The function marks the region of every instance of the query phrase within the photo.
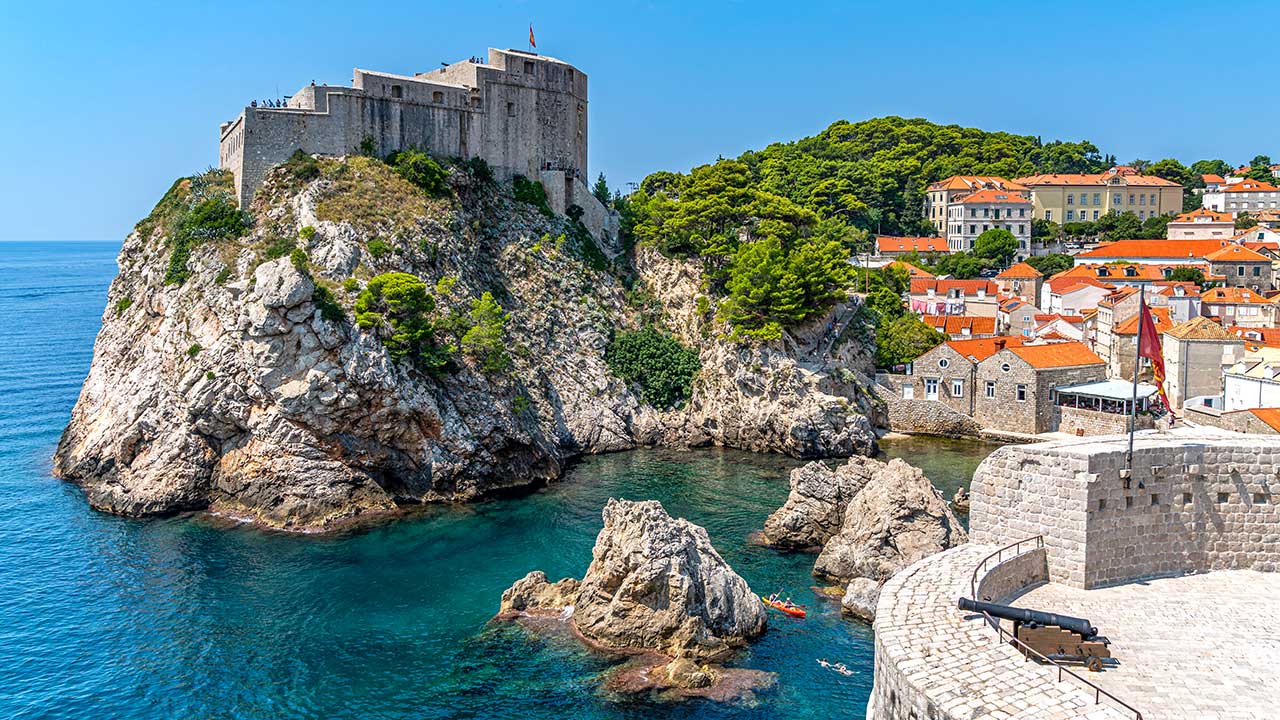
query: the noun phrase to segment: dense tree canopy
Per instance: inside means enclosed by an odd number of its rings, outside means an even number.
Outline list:
[[[1019,242],[1012,232],[998,228],[993,228],[983,232],[974,242],[973,255],[979,258],[990,260],[1000,266],[1007,266],[1016,255],[1019,248]]]

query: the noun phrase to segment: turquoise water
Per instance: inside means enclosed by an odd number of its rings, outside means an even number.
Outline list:
[[[747,544],[747,537],[785,499],[792,460],[727,451],[641,451],[585,459],[561,482],[524,498],[425,511],[419,516],[336,537],[294,536],[223,527],[200,517],[137,521],[92,512],[74,487],[49,477],[49,459],[87,370],[118,245],[0,243],[0,623],[0,718],[650,718],[860,718],[872,683],[870,628],[844,619],[809,590],[812,556],[783,555]],[[701,701],[673,705],[608,697],[597,688],[609,665],[568,639],[533,635],[514,625],[489,623],[502,589],[531,569],[579,577],[587,565],[606,498],[660,499],[671,513],[704,525],[726,559],[761,593],[785,588],[813,611],[804,622],[774,616],[767,636],[739,659],[742,665],[778,672],[778,684],[745,704],[719,705]],[[964,482],[989,446],[914,439],[887,443],[887,452],[920,463],[942,487]],[[816,657],[845,661],[859,673],[847,679],[818,667]]]

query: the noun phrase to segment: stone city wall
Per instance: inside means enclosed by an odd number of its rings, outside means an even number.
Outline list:
[[[1277,570],[1280,566],[1280,482],[1276,466],[1280,453],[1273,437],[1223,434],[1205,430],[1186,429],[1144,433],[1136,437],[1131,478],[1121,478],[1127,441],[1125,436],[1059,441],[1027,446],[1007,446],[996,451],[980,465],[971,487],[970,533],[974,542],[1002,545],[1037,534],[1044,535],[1051,581],[1086,588],[1164,574],[1223,569]]]
[[[1129,415],[1103,412],[1081,408],[1059,406],[1060,417],[1058,423],[1058,431],[1072,435],[1091,436],[1120,434],[1128,432]],[[1154,426],[1153,418],[1148,415],[1139,415],[1134,422],[1137,430],[1148,430]]]
[[[1011,557],[996,565],[989,567],[979,580],[976,590],[976,599],[984,601],[1005,604],[1007,599],[1029,588],[1048,582],[1047,554],[1044,548],[1036,548]]]

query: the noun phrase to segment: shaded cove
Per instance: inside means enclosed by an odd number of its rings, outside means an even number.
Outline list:
[[[527,496],[465,506],[427,508],[409,519],[333,536],[300,536],[235,527],[200,516],[137,521],[93,512],[75,486],[51,478],[49,460],[87,369],[119,246],[115,243],[0,243],[0,449],[0,637],[0,716],[23,718],[491,717],[574,718],[825,718],[862,715],[872,682],[870,628],[846,619],[810,591],[813,555],[784,555],[748,544],[747,537],[785,500],[792,459],[724,450],[644,450],[585,458],[560,481]],[[503,588],[536,567],[554,578],[584,573],[607,497],[660,500],[670,513],[704,526],[723,557],[759,592],[786,591],[813,610],[803,622],[772,615],[767,635],[735,661],[738,665],[778,672],[778,684],[745,703],[721,705],[700,701],[674,705],[612,698],[599,689],[609,664],[568,637],[532,634],[515,625],[490,624]],[[882,442],[885,452],[919,465],[949,497],[993,446],[907,437]],[[817,658],[845,662],[859,673],[847,678],[818,667]]]

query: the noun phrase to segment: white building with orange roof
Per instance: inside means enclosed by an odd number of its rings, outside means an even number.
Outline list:
[[[911,280],[909,292],[910,310],[921,315],[966,315],[976,317],[997,317],[998,288],[993,282],[983,279],[972,279],[968,280],[917,278]]]
[[[947,211],[950,204],[961,198],[980,190],[989,188],[1018,193],[1026,193],[1029,189],[1002,177],[992,176],[955,175],[929,185],[926,191],[924,205],[925,216],[934,226],[938,233],[945,237],[947,233]]]
[[[1178,323],[1163,333],[1162,347],[1166,376],[1166,392],[1174,409],[1180,409],[1187,398],[1201,396],[1216,396],[1223,393],[1223,372],[1244,357],[1244,341],[1209,318],[1198,317]]]
[[[947,206],[946,221],[943,229],[948,245],[953,252],[972,250],[976,240],[983,233],[993,229],[1003,229],[1013,234],[1019,243],[1016,259],[1020,262],[1030,255],[1032,204],[1025,194],[1004,189],[984,188],[954,200]]]
[[[944,334],[951,340],[994,338],[997,334],[997,317],[976,317],[948,315],[925,315],[920,318],[924,323]]]
[[[1265,226],[1259,224],[1249,228],[1236,232],[1232,239],[1236,242],[1248,246],[1252,243],[1263,243],[1270,246],[1280,244],[1280,232],[1275,229]]]
[[[1000,300],[998,308],[997,323],[1000,334],[1028,337],[1032,336],[1037,326],[1036,317],[1041,314],[1040,309],[1029,300],[1017,297],[1005,297]]]
[[[1207,290],[1201,296],[1201,312],[1203,316],[1216,318],[1220,324],[1245,328],[1257,327],[1262,328],[1276,327],[1276,316],[1277,306],[1261,294],[1248,288],[1226,287]]]
[[[1045,282],[1042,293],[1041,309],[1048,313],[1071,315],[1080,315],[1083,310],[1096,308],[1099,302],[1114,290],[1115,286],[1090,277],[1063,277],[1061,273]]]
[[[1164,306],[1169,308],[1171,319],[1176,323],[1184,322],[1193,318],[1201,316],[1201,291],[1198,283],[1188,282],[1160,282],[1154,284],[1152,288],[1154,295],[1148,301],[1154,306]]]
[[[1034,217],[1059,223],[1094,221],[1109,212],[1132,212],[1141,219],[1182,212],[1183,187],[1176,183],[1159,177],[1126,173],[1116,167],[1099,174],[1043,174],[1014,179],[1015,183],[1023,185],[1030,189]]]
[[[1045,338],[1057,336],[1071,340],[1083,342],[1090,344],[1092,339],[1087,336],[1084,317],[1079,315],[1040,314],[1035,316],[1036,326],[1031,335],[1035,338]]]
[[[940,237],[916,237],[876,236],[877,256],[890,258],[913,253],[917,253],[922,255],[930,253],[950,253],[946,240]]]
[[[1234,219],[1231,214],[1212,210],[1202,207],[1191,212],[1181,214],[1169,222],[1167,229],[1167,238],[1171,240],[1184,239],[1225,239],[1233,237],[1236,233]]]
[[[1039,303],[1040,293],[1044,277],[1040,271],[1025,262],[1018,262],[996,275],[994,280],[1003,295],[1022,298],[1033,303]]]
[[[1231,183],[1232,178],[1215,190],[1206,189],[1202,196],[1202,206],[1211,210],[1229,213],[1234,216],[1242,212],[1250,212],[1266,209],[1280,209],[1280,187],[1268,182],[1244,178]]]
[[[1147,239],[1125,239],[1104,243],[1093,249],[1074,256],[1075,264],[1126,262],[1165,265],[1182,265],[1203,263],[1206,256],[1231,243],[1229,238],[1219,239],[1191,239],[1169,240]]]
[[[1237,244],[1230,244],[1204,256],[1213,275],[1224,277],[1227,285],[1234,287],[1246,287],[1259,292],[1275,288],[1275,273],[1271,257],[1251,248]]]

